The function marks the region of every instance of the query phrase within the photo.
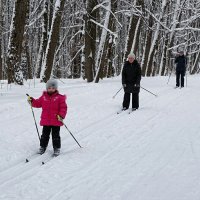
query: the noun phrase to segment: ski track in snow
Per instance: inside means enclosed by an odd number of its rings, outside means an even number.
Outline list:
[[[64,128],[61,129],[62,145],[62,151],[60,156],[52,159],[44,165],[40,164],[52,154],[52,146],[50,142],[47,154],[30,159],[30,163],[25,163],[25,159],[38,150],[38,141],[30,109],[27,103],[25,94],[28,93],[32,96],[37,97],[41,95],[44,85],[37,82],[35,88],[13,86],[12,90],[0,89],[0,128],[0,163],[0,199],[34,200],[38,199],[59,200],[134,200],[200,200],[200,171],[200,140],[198,119],[200,118],[198,85],[200,81],[198,76],[193,76],[189,79],[191,85],[187,88],[174,90],[172,85],[166,85],[166,77],[145,78],[141,81],[144,87],[158,94],[158,99],[142,90],[140,97],[140,109],[129,115],[126,111],[118,115],[116,113],[120,108],[123,96],[123,91],[113,101],[112,96],[120,86],[120,79],[109,79],[99,84],[86,84],[80,80],[64,80],[65,84],[60,83],[60,92],[68,94],[68,115],[65,121],[72,132],[83,147],[81,150]],[[41,109],[34,109],[38,123]]]

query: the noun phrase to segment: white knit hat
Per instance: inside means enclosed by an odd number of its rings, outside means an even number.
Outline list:
[[[128,56],[128,58],[134,58],[135,60],[135,54],[134,53],[130,53]]]
[[[53,79],[51,79],[47,81],[46,85],[46,89],[47,89],[51,87],[56,89],[57,91],[58,87],[58,83],[57,80]]]

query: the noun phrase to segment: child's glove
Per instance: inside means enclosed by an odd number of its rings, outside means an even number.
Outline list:
[[[29,96],[28,96],[27,100],[30,105],[32,104],[32,102],[33,98]]]
[[[57,117],[58,121],[63,122],[63,118],[59,115],[57,115]]]

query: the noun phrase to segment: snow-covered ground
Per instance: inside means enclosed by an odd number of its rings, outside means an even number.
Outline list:
[[[62,146],[62,154],[41,166],[41,162],[49,157],[53,151],[50,143],[46,154],[32,159],[29,163],[25,163],[25,158],[38,150],[39,144],[30,108],[26,101],[26,92],[35,97],[39,97],[45,87],[42,83],[37,82],[34,89],[32,81],[29,88],[29,81],[24,87],[12,85],[9,89],[5,83],[0,90],[0,199],[5,200],[109,200],[200,200],[200,194],[200,103],[200,76],[189,76],[188,81],[188,88],[173,90],[174,76],[171,80],[169,85],[166,84],[168,77],[143,78],[142,86],[158,94],[157,98],[142,90],[140,97],[140,109],[133,114],[124,113],[117,115],[116,112],[120,109],[123,96],[123,91],[114,99],[111,98],[121,86],[120,78],[106,80],[98,84],[92,83],[88,84],[81,80],[64,80],[65,84],[60,82],[60,93],[67,94],[68,114],[65,122],[83,147],[81,150],[63,126],[61,130]],[[39,124],[41,109],[34,109]]]

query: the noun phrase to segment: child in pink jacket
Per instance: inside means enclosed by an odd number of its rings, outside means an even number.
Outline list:
[[[42,108],[42,111],[40,125],[43,126],[43,129],[40,142],[40,146],[39,153],[42,154],[45,152],[48,145],[50,134],[51,132],[52,134],[52,140],[54,151],[54,155],[57,155],[56,156],[60,154],[61,143],[60,134],[60,126],[64,125],[58,120],[60,116],[63,120],[67,114],[67,110],[66,97],[67,96],[59,94],[58,90],[58,83],[56,80],[52,79],[46,83],[46,87],[47,91],[44,91],[41,97],[37,99],[35,99],[31,97],[30,100],[29,100],[33,107],[38,108]]]

